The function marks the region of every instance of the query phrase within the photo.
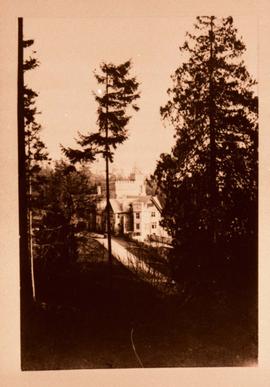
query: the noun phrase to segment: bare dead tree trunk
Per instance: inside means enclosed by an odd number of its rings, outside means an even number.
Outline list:
[[[30,256],[31,276],[32,295],[34,302],[36,302],[36,294],[35,277],[34,262],[33,243],[33,213],[31,208],[28,208],[29,216],[29,236],[28,234],[29,240],[29,250]],[[32,190],[31,175],[29,175],[29,197],[31,201]]]

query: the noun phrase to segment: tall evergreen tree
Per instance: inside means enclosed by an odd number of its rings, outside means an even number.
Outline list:
[[[33,219],[36,214],[34,212],[42,207],[41,199],[42,189],[40,189],[43,179],[42,175],[40,174],[41,168],[40,163],[45,160],[48,160],[48,153],[44,144],[40,138],[41,125],[36,120],[36,115],[39,114],[36,105],[36,99],[38,94],[23,82],[23,104],[24,126],[24,141],[25,149],[24,153],[25,157],[25,177],[27,201],[28,234],[28,252],[30,257],[31,267],[31,275],[33,298],[36,299],[34,267],[33,244]],[[31,56],[23,61],[23,73],[34,69],[40,65],[37,59]],[[34,42],[33,40],[23,40],[23,48],[25,49],[32,46]]]
[[[23,48],[23,18],[19,17],[18,20],[18,81],[17,85],[18,89],[17,102],[18,139],[18,152],[19,192],[19,220],[20,264],[20,276],[21,310],[21,317],[23,313],[29,306],[33,300],[33,294],[31,280],[31,273],[30,262],[28,252],[27,212],[27,191],[26,180],[25,145],[24,118],[24,82],[23,61],[24,57]],[[24,328],[21,323],[21,332]],[[23,322],[23,317],[20,321]]]
[[[66,149],[62,147],[64,154],[73,162],[82,161],[94,161],[97,154],[101,154],[105,158],[106,166],[107,225],[108,243],[108,248],[110,267],[112,266],[111,245],[110,205],[109,202],[110,197],[109,186],[109,162],[113,162],[113,153],[117,146],[125,141],[128,137],[127,126],[130,120],[131,116],[127,114],[127,109],[130,107],[136,111],[140,110],[134,101],[139,98],[138,88],[139,84],[134,77],[130,76],[131,64],[130,60],[117,66],[111,63],[102,63],[100,67],[100,75],[95,71],[95,77],[100,87],[98,93],[94,93],[96,101],[98,105],[98,117],[97,121],[98,127],[98,132],[92,133],[85,135],[79,134],[79,138],[77,142],[83,149],[81,150],[68,148]]]
[[[41,125],[37,122],[36,117],[39,113],[36,106],[36,98],[38,97],[38,93],[33,90],[26,84],[24,84],[24,111],[25,145],[26,167],[26,172],[27,188],[29,200],[28,206],[30,207],[33,203],[33,191],[38,197],[38,192],[40,185],[42,182],[42,176],[38,174],[41,170],[41,162],[48,159],[48,153],[45,145],[39,136],[42,128]],[[31,56],[24,61],[23,70],[25,72],[32,70],[39,66],[39,60]],[[34,40],[24,40],[23,45],[25,49],[30,47],[34,44]],[[35,201],[35,206],[39,206],[38,201]],[[33,51],[34,55],[37,52]]]
[[[201,266],[200,258],[204,244],[206,249],[204,259],[209,255],[209,246],[215,246],[223,241],[228,246],[232,246],[234,240],[245,236],[256,239],[257,221],[256,217],[257,207],[257,125],[258,103],[257,98],[254,94],[254,87],[256,83],[249,74],[242,59],[245,47],[234,26],[232,17],[221,18],[211,17],[197,17],[194,34],[187,33],[187,38],[180,50],[184,60],[172,76],[173,85],[168,91],[169,101],[161,110],[162,118],[175,128],[176,143],[172,150],[172,154],[162,154],[154,175],[165,201],[163,216],[163,223],[171,233],[177,250],[181,252],[175,263],[179,266],[187,264],[192,266],[194,270]],[[183,257],[185,248],[191,252],[185,264]],[[212,248],[212,258],[216,258],[221,251]]]

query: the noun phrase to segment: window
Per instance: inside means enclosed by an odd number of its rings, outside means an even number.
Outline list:
[[[138,211],[136,214],[136,218],[139,219],[140,219],[140,213]]]
[[[151,217],[155,217],[156,215],[156,213],[155,212],[151,212]]]
[[[154,229],[157,227],[156,223],[153,223],[152,226],[153,230]]]
[[[136,229],[140,229],[140,223],[136,223]]]

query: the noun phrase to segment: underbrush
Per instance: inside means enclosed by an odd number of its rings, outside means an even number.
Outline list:
[[[252,300],[246,297],[245,292],[237,292],[226,300],[211,289],[204,286],[187,286],[186,291],[177,295],[160,297],[153,287],[142,281],[117,261],[113,259],[113,284],[109,286],[109,271],[107,261],[107,251],[97,242],[85,234],[80,234],[78,240],[79,257],[77,261],[47,277],[41,272],[37,278],[37,295],[40,307],[31,314],[23,314],[22,349],[22,367],[27,370],[40,369],[109,368],[133,368],[140,367],[133,350],[131,337],[144,367],[221,366],[240,366],[249,363],[256,363],[257,351],[257,338],[256,309]],[[186,297],[192,293],[192,298]]]

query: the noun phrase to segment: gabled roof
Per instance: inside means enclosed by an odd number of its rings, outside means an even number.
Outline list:
[[[112,209],[114,213],[119,213],[123,212],[123,208],[122,203],[121,203],[116,199],[110,199],[110,204]]]
[[[115,213],[119,213],[128,212],[132,204],[139,203],[145,205],[148,203],[153,203],[153,205],[157,208],[160,213],[162,209],[162,206],[157,196],[154,196],[146,195],[144,196],[132,196],[121,199],[117,199],[111,198],[110,200],[110,204],[113,212]],[[97,210],[100,211],[104,211],[106,207],[106,199],[102,199],[97,205]]]
[[[115,213],[123,212],[123,207],[121,202],[118,201],[120,200],[114,199],[110,199],[110,204],[113,211]],[[107,203],[106,199],[102,199],[97,205],[97,210],[100,211],[104,211],[106,209],[106,205]]]

